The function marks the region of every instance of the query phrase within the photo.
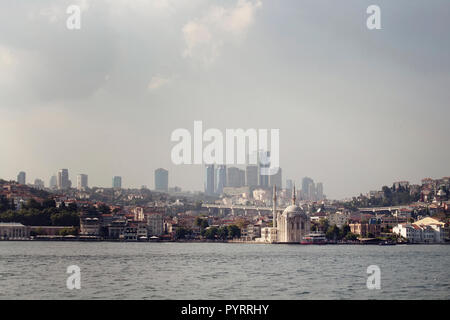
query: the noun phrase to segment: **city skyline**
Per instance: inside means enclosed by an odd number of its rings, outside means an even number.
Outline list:
[[[424,6],[418,1],[378,1],[382,14],[382,30],[368,30],[366,9],[372,1],[288,1],[284,3],[263,0],[193,1],[153,1],[130,3],[122,1],[74,1],[82,6],[81,30],[67,30],[66,23],[68,2],[51,0],[25,3],[7,0],[0,3],[0,18],[7,32],[0,33],[0,148],[7,157],[0,158],[0,178],[15,180],[19,171],[27,171],[27,182],[40,178],[46,181],[59,168],[69,168],[71,172],[88,174],[90,186],[111,186],[111,176],[118,174],[124,177],[123,187],[153,186],[153,171],[162,166],[170,172],[169,185],[203,192],[204,168],[200,165],[174,165],[171,161],[171,133],[178,128],[192,129],[193,121],[202,120],[205,128],[232,129],[267,128],[280,129],[280,165],[283,169],[283,184],[288,177],[300,184],[302,177],[309,176],[323,183],[329,198],[342,199],[402,180],[418,182],[425,177],[447,176],[450,150],[444,146],[450,139],[446,121],[450,114],[448,84],[450,80],[449,41],[445,34],[449,27],[447,1],[437,0]],[[72,188],[77,183],[72,175]]]
[[[448,179],[449,176],[445,175],[441,177],[424,177],[417,181],[402,180],[392,181],[381,186],[378,186],[370,190],[361,191],[351,196],[343,198],[330,198],[324,192],[324,186],[323,182],[316,182],[307,176],[297,180],[287,177],[281,185],[270,182],[267,186],[261,181],[254,185],[248,183],[248,172],[252,165],[248,166],[243,170],[237,167],[228,167],[224,165],[219,165],[216,169],[214,165],[204,166],[205,172],[210,171],[212,177],[208,180],[211,187],[207,188],[205,183],[203,190],[190,190],[184,189],[179,186],[169,184],[169,171],[163,168],[155,169],[153,178],[154,187],[149,190],[170,193],[170,190],[182,190],[186,192],[201,193],[212,196],[220,196],[225,187],[238,189],[242,187],[250,187],[256,190],[261,189],[272,189],[275,185],[279,191],[285,190],[291,193],[293,188],[297,185],[296,197],[298,195],[300,200],[314,201],[319,202],[323,200],[349,200],[353,197],[361,195],[375,196],[385,186],[394,188],[416,186],[422,186],[435,179]],[[41,178],[35,178],[33,183],[25,181],[27,173],[24,171],[20,171],[15,179],[8,179],[0,178],[7,181],[15,181],[20,184],[26,184],[39,189],[50,188],[48,189],[64,190],[71,188],[81,191],[87,188],[139,189],[143,188],[147,189],[147,185],[142,185],[139,187],[128,187],[122,185],[122,176],[112,176],[112,186],[106,186],[98,185],[88,186],[88,175],[84,174],[75,174],[76,178],[76,184],[72,184],[69,169],[59,169],[57,174],[50,177],[48,186]],[[232,175],[238,174],[237,178],[239,183],[237,185],[228,183],[229,175],[228,169],[232,169]],[[281,179],[281,167],[279,173],[274,175],[277,179]],[[218,177],[222,182],[218,183]]]

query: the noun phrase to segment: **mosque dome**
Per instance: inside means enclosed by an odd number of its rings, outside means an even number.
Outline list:
[[[300,207],[296,205],[289,205],[283,212],[283,216],[290,217],[298,216],[302,216],[306,217],[306,215],[301,207]]]

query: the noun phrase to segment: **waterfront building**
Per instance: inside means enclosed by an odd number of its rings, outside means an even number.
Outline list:
[[[122,177],[118,176],[114,176],[112,182],[112,187],[115,189],[121,189],[122,187]]]
[[[3,240],[24,240],[29,239],[30,235],[30,231],[29,228],[20,223],[14,222],[0,222],[0,239]]]
[[[80,190],[86,190],[84,189],[88,188],[88,175],[84,174],[79,174],[77,177],[77,189]]]
[[[108,226],[108,237],[111,239],[122,239],[124,238],[125,230],[127,224],[125,220],[113,220]]]
[[[80,233],[81,235],[92,236],[98,236],[100,235],[101,223],[100,219],[97,215],[86,214],[82,213],[80,217]]]
[[[353,224],[349,224],[350,230],[352,233],[358,235],[362,237],[367,237],[371,236],[372,237],[376,237],[380,235],[381,229],[381,224],[375,223],[351,223]]]
[[[137,225],[132,223],[133,224],[130,224],[125,227],[124,236],[124,240],[129,241],[137,241]]]
[[[17,180],[18,184],[25,185],[26,183],[26,173],[22,171],[18,173]]]
[[[411,224],[405,223],[399,224],[393,228],[392,232],[403,237],[412,243],[443,243],[445,240],[445,223],[430,217],[426,217]]]
[[[164,192],[168,192],[168,170],[161,168],[157,168],[159,169],[156,169],[154,174],[155,184],[155,190],[158,191]]]
[[[299,243],[302,241],[303,237],[310,233],[310,222],[308,217],[302,208],[296,205],[295,185],[292,200],[292,204],[289,206],[280,214],[277,209],[277,198],[276,187],[274,187],[273,194],[273,203],[272,214],[273,216],[272,227],[266,227],[261,229],[261,238],[255,240],[259,242],[276,243]]]
[[[242,238],[248,241],[251,241],[257,238],[260,238],[261,236],[261,225],[255,224],[248,224],[242,231],[241,238]]]
[[[150,213],[148,214],[147,215],[148,235],[149,236],[158,236],[162,235],[164,231],[164,227],[163,214],[161,213]]]
[[[350,213],[338,211],[334,213],[328,215],[327,218],[329,222],[329,225],[335,225],[340,228],[341,228],[346,224],[347,224],[350,218]]]

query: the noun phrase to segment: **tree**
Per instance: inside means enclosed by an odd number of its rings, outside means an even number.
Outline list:
[[[98,211],[102,214],[110,214],[111,212],[111,211],[110,207],[104,204],[102,204],[98,207]]]
[[[357,238],[357,235],[350,232],[348,233],[347,233],[344,239],[347,240],[352,241],[357,240],[358,236]]]
[[[319,224],[320,228],[323,232],[327,232],[328,228],[329,228],[329,224],[328,219],[324,218],[320,218],[319,220]]]
[[[25,207],[29,209],[42,209],[41,204],[34,199],[29,199],[26,204]]]
[[[345,238],[348,233],[350,233],[350,228],[348,224],[345,224],[340,231],[340,233],[339,238],[341,239]]]
[[[56,208],[56,204],[55,200],[51,199],[46,199],[45,201],[44,199],[42,206],[44,209],[51,208]]]
[[[220,227],[218,230],[217,235],[219,239],[226,240],[228,237],[229,231],[227,227]]]
[[[75,212],[79,209],[78,208],[77,204],[72,202],[72,203],[69,204],[67,209],[70,211]]]
[[[329,227],[326,233],[326,238],[329,240],[337,240],[339,237],[340,232],[339,228],[335,225]]]
[[[236,225],[232,225],[228,226],[228,233],[231,239],[236,238],[237,238],[241,236],[241,232],[240,228]]]
[[[191,233],[189,229],[182,227],[180,227],[176,229],[175,235],[176,239],[184,239],[187,235]]]
[[[207,229],[206,229],[205,233],[205,237],[208,239],[213,240],[215,239],[217,234],[218,234],[218,228],[214,226],[215,227],[211,227]]]

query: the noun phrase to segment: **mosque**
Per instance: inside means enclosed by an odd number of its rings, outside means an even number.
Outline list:
[[[277,211],[277,203],[276,188],[274,185],[273,198],[273,227],[266,227],[261,229],[261,238],[256,239],[257,242],[272,243],[300,243],[303,237],[310,233],[310,223],[309,218],[302,208],[296,205],[295,186],[293,192],[292,205],[289,206],[281,213]]]

